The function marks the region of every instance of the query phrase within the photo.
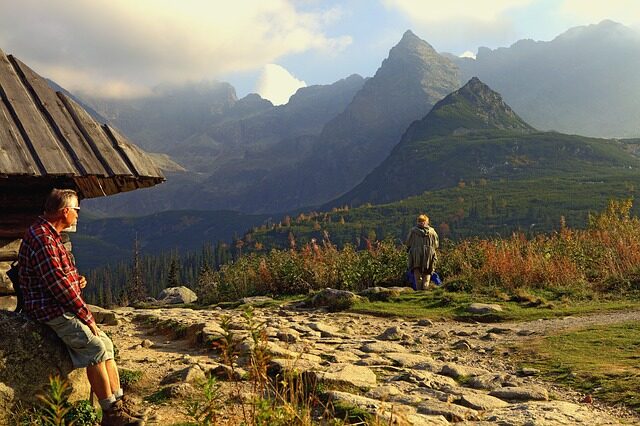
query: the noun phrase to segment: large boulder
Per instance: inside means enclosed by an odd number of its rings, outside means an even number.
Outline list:
[[[8,413],[14,403],[21,401],[28,404],[37,401],[36,395],[42,392],[48,388],[50,376],[59,375],[68,381],[71,389],[71,401],[88,398],[90,394],[90,387],[86,375],[85,369],[79,369],[73,370],[71,360],[63,343],[49,327],[31,320],[23,314],[0,310],[0,327],[2,334],[0,341],[0,424],[7,424]]]
[[[338,290],[330,288],[325,288],[313,296],[310,301],[310,305],[315,308],[325,308],[330,311],[339,311],[348,309],[354,305],[357,302],[364,300],[363,298],[347,290]]]
[[[195,302],[197,300],[197,296],[195,292],[184,286],[178,287],[172,287],[164,289],[160,294],[158,298],[158,303],[163,304],[186,304]]]

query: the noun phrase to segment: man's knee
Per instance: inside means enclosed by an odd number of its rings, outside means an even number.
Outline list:
[[[113,359],[114,357],[114,345],[112,341],[105,333],[101,331],[98,337],[101,341],[104,347],[107,359]]]

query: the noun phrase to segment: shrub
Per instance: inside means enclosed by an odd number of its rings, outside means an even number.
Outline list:
[[[640,220],[630,215],[631,201],[612,201],[603,213],[589,215],[589,229],[575,230],[567,228],[562,217],[560,230],[551,234],[527,238],[523,233],[515,233],[507,238],[483,239],[475,238],[455,243],[444,239],[436,268],[444,280],[446,290],[455,291],[493,293],[497,290],[513,294],[521,289],[541,289],[568,294],[584,294],[601,291],[630,291],[639,288],[640,277]],[[392,241],[368,242],[366,249],[358,251],[350,244],[339,250],[326,240],[320,245],[313,240],[299,249],[273,250],[269,253],[253,254],[241,257],[234,263],[223,266],[219,272],[207,271],[200,274],[198,290],[201,300],[210,303],[235,300],[243,296],[303,294],[328,287],[341,290],[359,291],[367,287],[402,283],[406,269],[406,251]]]

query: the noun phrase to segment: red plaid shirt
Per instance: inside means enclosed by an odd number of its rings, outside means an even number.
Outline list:
[[[51,224],[41,216],[26,232],[19,250],[18,270],[20,286],[24,296],[25,312],[37,320],[44,322],[60,316],[65,312],[73,313],[81,320],[88,325],[94,322],[93,316],[81,296],[80,284],[80,277],[65,248],[59,234]]]

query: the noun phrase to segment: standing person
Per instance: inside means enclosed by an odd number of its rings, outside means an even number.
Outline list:
[[[34,319],[51,327],[65,344],[72,360],[74,368],[86,368],[88,378],[93,392],[98,398],[103,412],[102,425],[113,426],[144,424],[141,420],[131,415],[123,400],[123,391],[120,385],[118,370],[114,358],[114,347],[112,341],[98,327],[81,294],[81,289],[86,286],[86,279],[79,274],[61,240],[60,232],[76,224],[80,208],[78,197],[75,191],[67,189],[54,189],[46,199],[44,212],[26,232],[19,250],[18,269],[19,282],[24,296],[24,312]]]
[[[429,226],[429,219],[427,215],[422,214],[417,217],[417,224],[410,231],[405,243],[408,249],[408,269],[413,272],[414,279],[416,286],[416,290],[423,290],[428,289],[432,271],[433,272],[437,258],[436,251],[439,245],[439,240],[436,232],[433,228]]]

